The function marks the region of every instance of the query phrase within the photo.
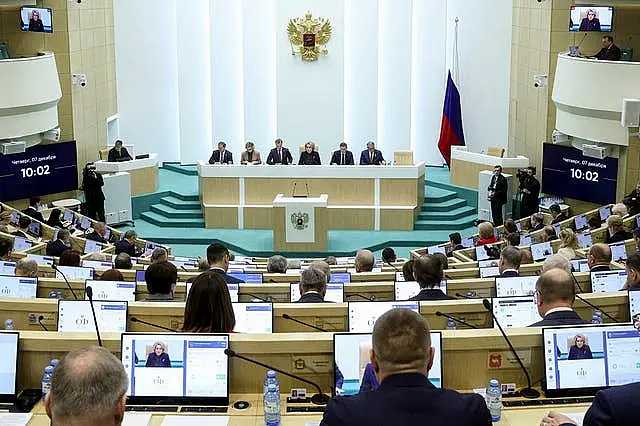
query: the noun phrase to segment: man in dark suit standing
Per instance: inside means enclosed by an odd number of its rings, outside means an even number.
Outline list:
[[[520,251],[517,247],[511,246],[507,246],[501,251],[500,258],[498,264],[500,272],[499,277],[519,277],[519,269],[522,259],[522,255]]]
[[[114,148],[110,149],[108,153],[108,162],[118,162],[129,161],[133,160],[133,159],[124,146],[123,148],[123,142],[120,140],[116,140]]]
[[[354,160],[352,152],[347,150],[347,144],[344,142],[340,142],[340,150],[334,151],[329,165],[354,165]]]
[[[297,303],[325,303],[324,299],[327,287],[327,277],[325,273],[317,269],[310,267],[302,272],[299,285],[301,296]]]
[[[337,396],[330,400],[321,422],[321,426],[381,425],[410,426],[421,424],[433,426],[457,425],[474,426],[488,426],[492,424],[490,415],[483,397],[476,394],[461,394],[453,390],[436,388],[427,378],[434,361],[434,349],[431,345],[430,332],[428,325],[420,315],[407,309],[392,309],[384,314],[376,321],[372,335],[371,365],[380,384],[377,390],[346,397]]]
[[[43,216],[38,210],[40,206],[41,200],[39,197],[31,197],[29,203],[29,207],[22,212],[26,215],[31,217],[43,223],[47,223]]]
[[[631,425],[636,424],[638,415],[637,402],[640,397],[640,383],[631,383],[629,384],[611,388],[597,392],[595,398],[586,413],[582,422],[582,426],[598,426]],[[577,425],[575,421],[563,414],[555,412],[550,412],[541,420],[541,426],[552,425],[564,426]]]
[[[502,167],[499,165],[495,165],[493,172],[493,176],[489,187],[488,187],[493,223],[494,226],[499,226],[503,225],[503,221],[502,206],[507,203],[507,198],[508,184],[506,179],[502,174]]]
[[[63,252],[67,250],[71,249],[70,238],[70,232],[65,229],[58,230],[57,239],[48,243],[46,247],[46,255],[60,257]]]
[[[132,257],[139,257],[144,253],[141,251],[137,251],[136,240],[137,242],[137,232],[133,230],[126,231],[123,239],[115,244],[115,254],[125,253]]]
[[[589,250],[587,259],[590,272],[596,272],[609,271],[611,270],[610,265],[612,259],[611,248],[606,244],[599,243],[591,246]]]
[[[415,301],[440,300],[447,300],[456,299],[445,294],[440,288],[440,284],[443,278],[443,266],[441,261],[434,255],[427,254],[415,259],[413,266],[413,271],[414,277],[422,290],[416,295],[408,300]]]
[[[572,308],[575,297],[575,288],[573,279],[571,273],[559,268],[554,268],[543,273],[537,281],[536,288],[538,312],[543,319],[529,326],[532,327],[571,325],[587,324],[588,322],[582,319]]]
[[[266,163],[270,165],[274,165],[278,164],[287,165],[291,164],[293,161],[292,155],[288,149],[283,147],[283,140],[279,138],[275,141],[276,147],[270,151]]]
[[[104,222],[94,222],[93,227],[94,231],[86,235],[86,239],[94,241],[105,244],[110,244],[104,237],[106,234],[107,228]]]
[[[232,152],[226,151],[226,143],[221,140],[218,144],[218,150],[213,151],[212,155],[209,160],[209,164],[233,164]]]
[[[600,60],[619,61],[621,58],[621,50],[614,43],[613,37],[607,35],[603,37],[602,44],[602,48],[595,56],[596,59]]]
[[[382,155],[381,151],[375,149],[375,144],[373,141],[367,142],[367,149],[361,152],[359,165],[385,165],[386,163]]]
[[[223,278],[227,284],[236,284],[243,283],[245,282],[227,274],[230,260],[230,254],[226,246],[219,243],[212,243],[207,249],[207,258],[210,266],[210,270],[215,272]]]

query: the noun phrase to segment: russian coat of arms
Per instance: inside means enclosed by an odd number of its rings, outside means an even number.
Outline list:
[[[293,213],[291,216],[291,223],[294,227],[295,229],[299,230],[303,230],[307,228],[308,226],[309,219],[309,215],[306,213],[299,212],[297,213]]]
[[[328,53],[326,46],[330,39],[332,34],[332,27],[329,19],[318,17],[314,18],[310,12],[307,12],[304,17],[290,19],[287,30],[293,56],[298,55],[305,61],[309,62],[318,60],[319,55],[327,55]]]

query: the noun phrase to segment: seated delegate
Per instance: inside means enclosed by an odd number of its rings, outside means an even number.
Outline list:
[[[300,155],[298,163],[300,165],[321,165],[320,155],[315,150],[315,144],[312,142],[307,142],[305,145],[305,149]]]
[[[111,148],[108,153],[108,162],[118,162],[129,161],[133,160],[127,149],[123,146],[123,142],[120,140],[116,140],[114,148]]]

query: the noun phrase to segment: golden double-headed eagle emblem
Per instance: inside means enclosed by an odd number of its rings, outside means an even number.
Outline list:
[[[332,27],[329,19],[318,17],[314,18],[310,12],[307,12],[304,17],[290,19],[287,30],[293,56],[298,55],[305,61],[317,61],[319,56],[329,54],[326,45],[330,40],[332,33]]]

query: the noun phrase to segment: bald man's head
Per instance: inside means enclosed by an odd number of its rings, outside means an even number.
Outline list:
[[[595,244],[589,249],[588,260],[589,267],[604,265],[609,266],[612,259],[612,255],[610,247],[606,244],[599,243]]]
[[[371,272],[373,269],[375,261],[373,253],[369,250],[361,250],[357,252],[355,259],[355,266],[356,272]]]
[[[574,281],[572,275],[564,269],[554,268],[543,273],[537,281],[536,285],[537,299],[540,315],[543,316],[550,309],[560,307],[572,307],[575,297],[575,292]]]

